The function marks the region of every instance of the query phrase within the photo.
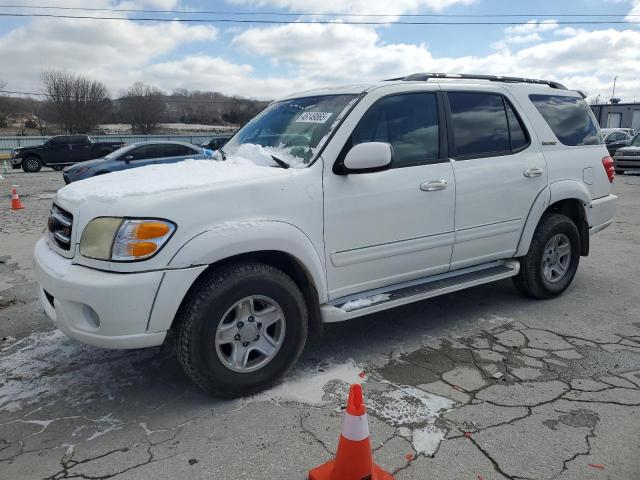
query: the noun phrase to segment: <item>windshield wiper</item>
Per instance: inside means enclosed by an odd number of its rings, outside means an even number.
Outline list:
[[[290,167],[290,165],[278,158],[273,155],[271,155],[271,158],[275,161],[278,166],[284,169],[289,169]]]

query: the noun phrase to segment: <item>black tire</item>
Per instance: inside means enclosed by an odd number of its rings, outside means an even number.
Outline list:
[[[280,270],[262,263],[241,263],[222,267],[208,273],[192,288],[177,317],[176,340],[178,358],[184,370],[191,380],[204,390],[216,396],[231,398],[251,394],[269,387],[282,377],[296,362],[304,348],[308,331],[308,312],[302,293],[290,277]],[[225,313],[238,301],[252,295],[266,296],[276,301],[282,309],[285,325],[283,342],[270,361],[258,369],[250,372],[237,372],[226,366],[220,359],[216,349],[215,342],[217,328],[224,321]]]
[[[31,173],[39,172],[43,166],[42,161],[37,157],[31,156],[26,158],[22,160],[21,165],[24,172]]]
[[[65,166],[63,165],[52,165],[51,168],[56,171],[60,171],[64,170]]]
[[[520,258],[520,273],[513,278],[515,286],[523,293],[531,297],[542,299],[547,299],[560,295],[571,283],[577,271],[580,258],[580,235],[575,223],[565,215],[557,214],[545,214],[540,221],[533,236],[529,250],[526,256]],[[568,240],[571,248],[567,271],[559,280],[553,283],[546,278],[543,272],[543,260],[546,246],[551,239],[558,234],[563,234]]]

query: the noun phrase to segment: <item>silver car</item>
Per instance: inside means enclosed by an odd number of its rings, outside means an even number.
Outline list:
[[[636,169],[640,170],[640,134],[637,134],[627,146],[620,148],[615,152],[614,161],[615,173],[622,174],[626,170]]]

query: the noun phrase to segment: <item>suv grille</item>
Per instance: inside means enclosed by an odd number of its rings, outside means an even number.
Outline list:
[[[68,212],[54,204],[53,203],[48,221],[48,234],[50,239],[62,250],[69,251],[71,246],[71,239],[73,220],[73,216]]]

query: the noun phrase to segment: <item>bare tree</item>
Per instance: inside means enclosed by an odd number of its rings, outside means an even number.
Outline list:
[[[7,99],[3,96],[0,95],[0,128],[4,128],[8,126],[9,114],[7,105],[8,105]],[[6,82],[0,79],[0,90],[5,88]]]
[[[78,74],[64,70],[45,70],[42,75],[43,89],[55,113],[55,121],[68,133],[89,133],[105,116],[111,106],[106,86],[100,82],[91,80]]]
[[[160,121],[166,109],[166,104],[163,92],[157,88],[140,82],[136,82],[130,87],[120,99],[121,109],[124,116],[132,127],[132,131],[147,134],[151,133],[156,126]]]

